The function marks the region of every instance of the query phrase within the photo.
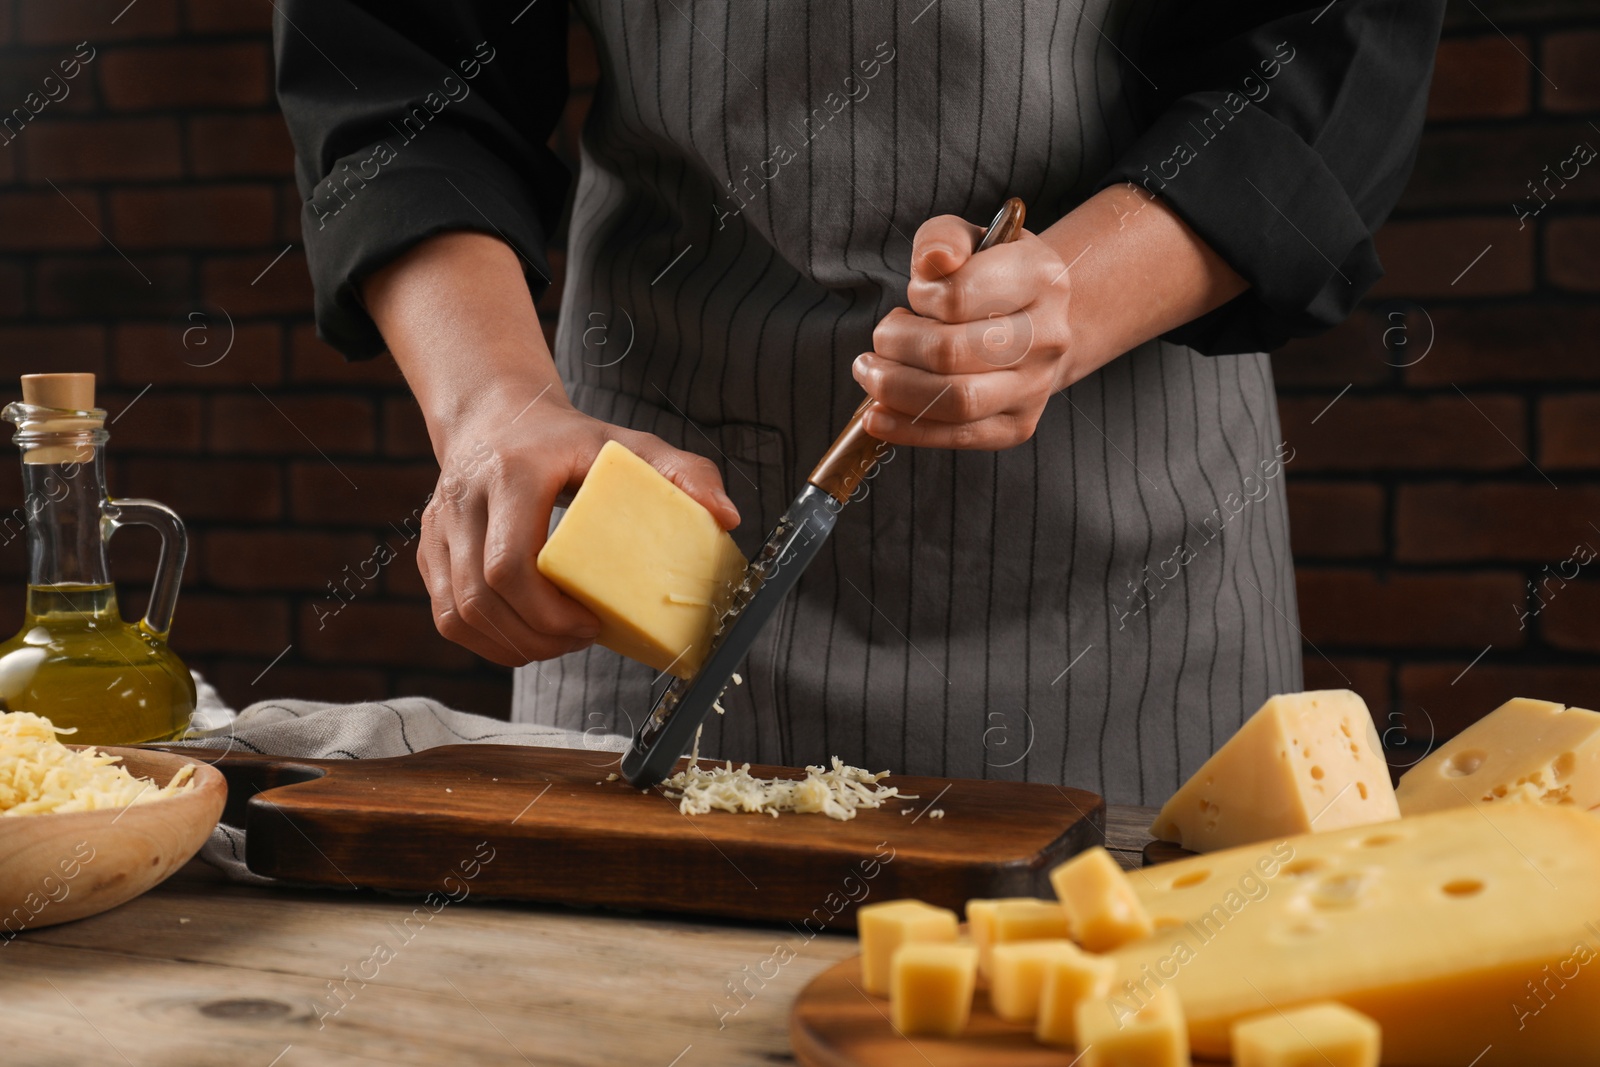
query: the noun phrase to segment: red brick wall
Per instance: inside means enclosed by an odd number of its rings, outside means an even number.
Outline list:
[[[52,3],[0,0],[0,110],[16,106],[84,39],[97,51],[61,99],[0,150],[0,383],[39,368],[96,370],[113,415],[114,490],[171,502],[188,520],[194,542],[174,642],[236,704],[287,694],[343,699],[422,691],[471,710],[505,713],[508,677],[434,635],[405,527],[431,489],[436,472],[417,411],[391,363],[348,365],[314,339],[288,144],[272,103],[267,3],[244,0]],[[1585,542],[1600,543],[1600,358],[1600,161],[1586,167],[1520,232],[1511,204],[1579,142],[1600,140],[1600,0],[1483,0],[1452,12],[1417,175],[1380,242],[1390,275],[1355,322],[1277,356],[1286,439],[1298,450],[1288,478],[1311,684],[1351,686],[1420,739],[1453,729],[1514,692],[1600,706],[1600,583],[1587,568],[1520,628],[1517,612],[1535,608],[1525,586]],[[574,32],[574,100],[554,143],[570,159],[597,68],[582,30]],[[131,601],[154,563],[151,539],[120,533],[113,566]],[[0,626],[20,612],[22,555],[16,542],[0,546]],[[355,578],[382,542],[399,556],[362,588]],[[13,465],[0,462],[0,502],[18,496]],[[355,596],[338,614],[328,583],[346,583]]]

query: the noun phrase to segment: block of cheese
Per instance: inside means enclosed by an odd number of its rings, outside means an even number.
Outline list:
[[[1178,997],[1169,989],[1155,991],[1140,1007],[1121,1011],[1116,1004],[1104,997],[1089,997],[1079,1002],[1076,1012],[1076,1025],[1081,1067],[1190,1067],[1189,1048],[1184,1013]]]
[[[994,1013],[1002,1019],[1013,1022],[1032,1022],[1036,1019],[1047,966],[1057,958],[1083,955],[1083,951],[1068,939],[1054,939],[1018,941],[994,945],[989,978],[989,997]]]
[[[1234,1067],[1378,1067],[1380,1060],[1381,1029],[1372,1019],[1339,1003],[1329,1002],[1308,1005],[1283,1011],[1271,1011],[1236,1022],[1232,1030]]]
[[[537,558],[537,570],[556,586],[595,613],[602,623],[598,643],[658,670],[686,678],[699,669],[732,589],[742,579],[747,563],[733,541],[703,506],[623,445],[611,440],[603,446],[585,479]]]
[[[901,945],[918,942],[954,942],[957,937],[959,925],[954,911],[911,899],[885,901],[860,907],[856,916],[862,963],[863,984],[867,993],[883,996],[890,993],[891,964],[894,953]]]
[[[1118,965],[1108,957],[1088,953],[1069,944],[1070,951],[1065,949],[1052,953],[1045,964],[1040,990],[1035,1036],[1039,1042],[1060,1047],[1073,1047],[1076,1043],[1076,1013],[1079,1005],[1087,999],[1105,997],[1110,991]]]
[[[1600,964],[1600,817],[1575,809],[1531,804],[1502,804],[1449,809],[1392,822],[1239,847],[1145,869],[1134,889],[1159,926],[1157,934],[1107,954],[1118,965],[1110,996],[1134,1008],[1155,989],[1172,988],[1181,998],[1196,1056],[1227,1058],[1232,1023],[1263,1012],[1334,999],[1372,1018],[1382,1029],[1385,1061],[1415,1067],[1515,1067],[1594,1067],[1600,1060],[1600,980],[1587,972]]]
[[[904,1035],[959,1036],[966,1027],[970,1016],[976,980],[977,950],[974,945],[949,942],[909,942],[895,950],[891,964],[890,1017],[895,1028]]]
[[[1590,809],[1600,805],[1600,713],[1538,700],[1512,699],[1447,742],[1403,775],[1395,792],[1403,815],[1412,815],[1459,805],[1505,801],[1531,801]]]
[[[1074,939],[1091,952],[1103,952],[1150,934],[1155,928],[1124,872],[1106,849],[1095,845],[1052,870],[1050,878],[1069,923]]]
[[[1000,905],[1015,902],[1027,903],[1038,903],[1038,898],[1017,897],[1013,898],[977,898],[966,901],[965,912],[969,934],[979,951],[979,974],[987,977],[990,970],[991,949],[994,943],[995,915]],[[1046,936],[1067,936],[1063,934]]]
[[[1274,696],[1180,788],[1162,808],[1150,831],[1154,836],[1200,852],[1313,831],[1325,831],[1398,819],[1400,813],[1370,711],[1358,695],[1346,690],[1328,690]]]

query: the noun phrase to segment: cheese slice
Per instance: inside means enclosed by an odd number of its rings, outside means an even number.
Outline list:
[[[890,1014],[893,1026],[906,1036],[929,1035],[952,1037],[960,1035],[969,1021],[975,987],[978,951],[974,945],[957,943],[913,942],[899,946],[892,958],[892,987],[890,993]]]
[[[1590,809],[1600,805],[1600,713],[1538,700],[1513,699],[1458,734],[1404,774],[1395,792],[1403,815],[1412,815],[1461,805],[1507,801],[1528,801]]]
[[[1321,1003],[1283,1011],[1272,1011],[1235,1023],[1232,1033],[1234,1067],[1378,1067],[1380,1061],[1381,1029],[1371,1019],[1338,1003]]]
[[[1162,808],[1150,831],[1155,837],[1201,852],[1310,831],[1325,831],[1398,819],[1400,812],[1372,718],[1362,698],[1345,689],[1281,695],[1271,698]]]
[[[1103,998],[1089,998],[1080,1002],[1076,1010],[1077,1040],[1080,1052],[1077,1062],[1082,1067],[1190,1067],[1189,1049],[1183,1007],[1171,990],[1159,990],[1134,1011],[1125,1013],[1109,1011]]]
[[[898,899],[863,906],[857,911],[856,920],[861,952],[863,986],[868,993],[881,996],[890,994],[892,962],[895,952],[903,945],[918,942],[954,942],[958,935],[958,922],[954,911],[911,899]]]
[[[1380,826],[1360,827],[1237,848],[1148,868],[1132,884],[1159,927],[1155,935],[1110,953],[1118,972],[1106,1001],[1117,1011],[1135,1011],[1155,990],[1173,989],[1181,998],[1195,1054],[1226,1059],[1230,1050],[1229,1027],[1242,1018],[1333,999],[1372,1018],[1382,1029],[1385,1061],[1415,1067],[1516,1067],[1592,1067],[1600,1063],[1600,819],[1581,811],[1532,803],[1453,808]]]
[[[1150,934],[1154,925],[1133,890],[1129,880],[1115,860],[1105,848],[1095,845],[1052,870],[1050,879],[1068,919],[1074,939],[1091,952],[1103,952]]]
[[[598,643],[658,670],[689,678],[700,668],[732,589],[741,581],[747,564],[734,542],[704,507],[624,446],[612,440],[603,446],[585,479],[537,558],[537,569],[556,586],[595,613],[602,623]]]

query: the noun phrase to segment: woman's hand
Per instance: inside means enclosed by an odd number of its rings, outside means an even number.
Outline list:
[[[972,255],[983,229],[948,214],[926,221],[915,234],[908,297],[912,309],[896,308],[880,321],[873,334],[874,351],[860,355],[852,366],[855,378],[878,403],[865,415],[865,430],[885,442],[917,446],[993,450],[1012,447],[1031,437],[1050,396],[1076,380],[1068,313],[1072,293],[1066,265],[1050,244],[1024,229],[1013,241]]]

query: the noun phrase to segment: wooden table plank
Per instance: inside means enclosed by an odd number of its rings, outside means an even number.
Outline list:
[[[0,1060],[38,1067],[121,1064],[137,1067],[312,1067],[323,1064],[471,1064],[554,1067],[624,1063],[638,1067],[791,1063],[786,1024],[793,999],[811,978],[856,951],[854,937],[829,931],[811,938],[790,927],[466,899],[432,912],[418,900],[368,892],[294,891],[237,886],[196,860],[158,889],[107,914],[0,942],[0,973],[9,978],[0,1005],[5,1047]],[[1152,811],[1113,808],[1107,816],[1107,844],[1125,865],[1138,858]]]

